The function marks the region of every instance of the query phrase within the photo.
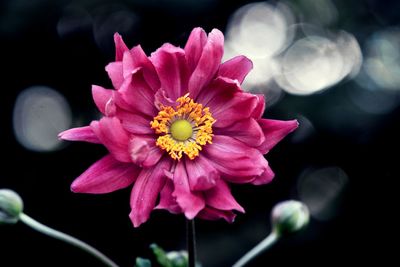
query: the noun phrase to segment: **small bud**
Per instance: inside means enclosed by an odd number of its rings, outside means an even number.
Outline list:
[[[273,226],[273,231],[279,236],[295,232],[300,230],[306,227],[309,221],[309,211],[307,207],[301,202],[293,200],[289,200],[277,204],[273,209],[271,218]]]
[[[14,224],[18,222],[20,214],[22,213],[23,207],[23,202],[19,195],[15,192],[11,190],[7,189],[0,189],[0,224]]]

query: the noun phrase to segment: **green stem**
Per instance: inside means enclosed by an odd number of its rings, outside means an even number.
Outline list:
[[[99,251],[91,246],[83,242],[76,238],[51,228],[45,225],[40,223],[27,215],[21,212],[20,216],[20,220],[28,226],[39,232],[59,240],[63,241],[80,249],[90,254],[95,257],[106,265],[110,267],[119,267],[114,262]]]
[[[196,263],[196,250],[195,231],[195,223],[193,218],[192,220],[186,219],[186,223],[187,227],[186,232],[187,230],[187,241],[188,261],[188,267],[195,267]]]
[[[261,253],[266,250],[273,246],[280,236],[276,234],[273,230],[269,235],[256,246],[248,252],[233,265],[232,267],[240,267],[244,266]]]

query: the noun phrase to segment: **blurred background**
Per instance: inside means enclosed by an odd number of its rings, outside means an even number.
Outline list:
[[[244,0],[99,0],[61,1],[43,0],[0,0],[1,106],[1,157],[0,188],[12,188],[24,198],[26,213],[39,221],[80,238],[95,246],[122,266],[133,266],[136,256],[150,257],[149,244],[156,242],[167,250],[185,249],[185,218],[158,211],[153,213],[150,220],[138,229],[133,228],[128,220],[130,188],[106,195],[83,195],[70,193],[69,187],[72,180],[107,152],[102,146],[83,143],[64,143],[57,140],[57,134],[64,129],[85,125],[100,116],[91,98],[91,83],[110,88],[111,84],[104,69],[105,65],[114,59],[113,32],[119,32],[130,47],[140,43],[148,55],[166,41],[183,47],[193,27],[200,26],[208,31],[217,27],[225,33],[225,60],[242,53],[253,60],[254,68],[243,85],[244,90],[265,94],[268,103],[264,118],[285,119],[298,118],[300,128],[266,155],[277,177],[271,184],[264,186],[233,186],[234,195],[246,210],[246,214],[237,216],[235,223],[197,221],[198,257],[205,267],[229,266],[270,232],[269,212],[276,202],[288,199],[299,199],[310,207],[312,219],[308,229],[279,243],[248,266],[300,264],[311,266],[379,261],[379,266],[387,266],[391,253],[388,241],[396,241],[395,200],[395,181],[399,178],[398,159],[400,128],[400,2],[395,0],[296,0],[255,2]],[[0,266],[102,266],[96,260],[72,247],[34,232],[21,224],[0,227]]]

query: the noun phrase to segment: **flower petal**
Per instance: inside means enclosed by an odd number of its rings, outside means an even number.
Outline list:
[[[124,82],[119,91],[122,98],[130,107],[129,111],[137,111],[150,117],[154,117],[158,112],[154,105],[154,93],[145,81],[143,75],[143,71],[139,68],[134,71],[132,75],[127,77]]]
[[[232,212],[233,211],[224,211],[215,209],[210,207],[206,207],[199,213],[197,217],[203,219],[208,220],[212,220],[225,219],[227,222],[232,223],[237,215]]]
[[[143,71],[144,78],[148,84],[153,90],[153,91],[157,91],[160,87],[160,81],[154,66],[143,50],[140,45],[138,45],[131,49],[131,55],[132,63],[135,68],[140,67],[144,70]]]
[[[93,121],[90,125],[91,128],[101,142],[117,160],[124,162],[131,162],[131,158],[129,152],[129,145],[130,139],[128,134],[121,124],[119,120],[115,117],[104,117],[99,121]]]
[[[258,122],[263,131],[265,136],[265,141],[257,148],[264,154],[266,153],[288,134],[293,131],[299,126],[297,120],[283,121],[279,120],[261,119]]]
[[[221,65],[218,72],[218,76],[221,76],[229,78],[234,80],[238,80],[240,84],[241,84],[247,75],[251,70],[253,68],[253,64],[251,60],[244,56],[237,56],[227,61],[222,64]]]
[[[207,42],[207,34],[202,28],[198,27],[193,29],[189,37],[184,49],[186,58],[190,72],[194,72],[193,71],[196,67],[199,61],[203,51],[203,49]]]
[[[173,174],[174,188],[173,196],[176,197],[177,202],[182,209],[187,219],[193,219],[198,213],[200,211],[205,207],[205,202],[201,193],[197,192],[191,192],[190,188],[188,175],[183,161],[178,162],[175,170]]]
[[[114,159],[111,155],[107,155],[95,163],[76,179],[74,181],[71,186],[71,190],[76,193],[84,193],[99,194],[112,192],[126,187],[132,184],[136,179],[140,171],[139,167],[131,163],[123,163]]]
[[[263,115],[265,108],[265,98],[264,94],[255,94],[255,95],[258,99],[257,105],[256,106],[251,116],[256,119],[260,119]]]
[[[172,196],[172,195],[174,188],[173,181],[169,179],[167,179],[165,184],[163,188],[160,193],[160,199],[159,204],[154,208],[157,209],[163,209],[167,210],[171,213],[173,214],[177,214],[182,213],[182,209],[181,209],[176,201],[176,198]]]
[[[204,47],[201,56],[195,69],[190,77],[188,85],[189,91],[192,98],[196,98],[199,93],[215,76],[218,69],[220,65],[223,54],[224,37],[222,33],[218,29],[213,29],[208,36],[207,42]]]
[[[156,146],[155,142],[155,138],[151,137],[133,136],[130,143],[129,147],[130,151],[130,154],[132,161],[140,166],[146,167],[150,167],[154,165],[159,161],[163,154],[163,152],[160,148]]]
[[[142,169],[134,185],[132,190],[130,203],[131,207],[131,212],[129,216],[134,226],[137,227],[146,221],[149,217],[151,212],[155,206],[156,201],[159,194],[161,190],[164,186],[166,179],[164,171],[170,168],[170,159],[167,158],[159,162],[158,164],[151,167]]]
[[[240,86],[237,81],[228,78],[218,77],[205,89],[200,94],[197,99],[197,101],[204,105],[202,106],[209,107],[212,114],[216,121],[213,126],[222,128],[230,125],[237,121],[251,117],[259,101],[258,97],[252,94],[243,92],[240,88]]]
[[[224,175],[224,179],[230,182],[237,183],[247,183],[253,181],[255,176],[261,175],[265,170],[267,163],[262,154],[256,148],[252,148],[233,138],[227,136],[215,135],[213,138],[213,143],[204,147],[204,154],[214,166],[218,170]]]
[[[232,210],[236,210],[240,212],[244,213],[244,209],[238,204],[232,195],[230,191],[230,189],[226,182],[222,181],[224,180],[219,180],[216,186],[209,190],[205,192],[204,193],[206,204],[207,206],[220,210],[224,210],[228,211]]]
[[[268,164],[265,169],[263,173],[259,176],[255,177],[255,178],[251,183],[251,184],[256,185],[261,185],[269,183],[272,181],[275,175],[271,168],[270,168]]]
[[[188,82],[188,69],[185,56],[185,53],[183,49],[176,47],[170,44],[165,44],[152,54],[150,59],[155,67],[159,77],[161,83],[161,87],[165,90],[169,98],[170,98],[174,101],[183,95],[187,92]]]
[[[215,186],[220,177],[219,173],[205,157],[200,155],[192,160],[186,158],[186,168],[188,176],[190,188],[191,191],[202,191],[207,190]]]
[[[150,128],[150,119],[143,116],[144,115],[129,112],[121,109],[119,109],[116,116],[121,120],[122,125],[125,129],[131,133],[136,134],[154,134],[154,130]]]
[[[219,135],[223,135],[232,137],[244,143],[249,146],[256,147],[261,145],[265,140],[265,136],[261,128],[255,119],[251,118],[241,120],[229,126],[222,128],[215,128],[214,132]]]
[[[107,116],[111,116],[115,115],[116,109],[116,107],[113,100],[113,94],[114,90],[105,89],[105,88],[96,85],[92,85],[92,95],[95,103],[98,108],[103,114]]]
[[[101,142],[95,134],[90,126],[86,126],[82,127],[74,128],[59,133],[58,138],[63,140],[76,141],[82,141],[92,143],[101,143]]]
[[[177,102],[168,97],[165,91],[166,90],[160,89],[156,92],[155,96],[155,100],[154,104],[160,111],[163,107],[168,106],[170,106],[175,108],[178,104]]]
[[[115,57],[116,61],[121,61],[123,57],[124,52],[129,50],[123,40],[120,34],[119,33],[115,33],[114,35],[115,51]]]
[[[107,65],[105,69],[107,71],[108,75],[110,78],[115,89],[119,89],[123,83],[124,79],[123,74],[123,69],[122,62],[112,62]]]

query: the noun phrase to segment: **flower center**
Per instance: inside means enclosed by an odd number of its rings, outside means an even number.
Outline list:
[[[177,103],[179,103],[176,107],[166,106],[161,106],[161,109],[157,115],[150,124],[152,129],[158,134],[160,134],[155,144],[162,149],[167,151],[174,160],[180,160],[184,153],[192,160],[199,155],[200,151],[204,145],[212,143],[212,125],[215,121],[208,108],[204,108],[201,104],[197,103],[186,95],[177,99]]]
[[[185,141],[191,137],[193,132],[192,126],[190,122],[186,120],[182,119],[181,119],[173,122],[170,127],[171,136],[175,139],[179,141]]]

